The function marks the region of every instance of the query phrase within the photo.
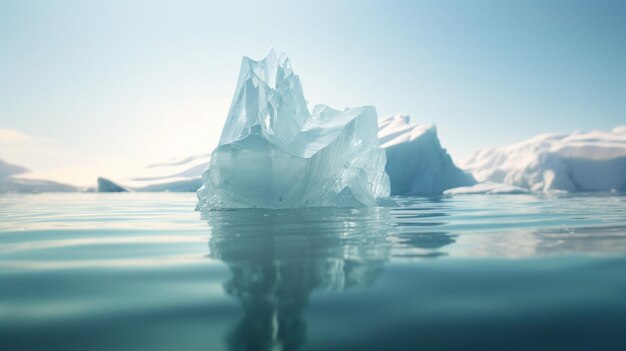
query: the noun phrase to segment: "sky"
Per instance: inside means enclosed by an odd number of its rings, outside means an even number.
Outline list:
[[[380,116],[410,114],[413,122],[436,125],[442,144],[457,161],[482,148],[506,145],[541,133],[612,128],[626,122],[626,1],[595,0],[353,1],[61,1],[0,0],[0,159],[27,167],[43,177],[81,185],[94,184],[97,176],[116,178],[139,174],[145,164],[211,151],[216,145],[232,98],[242,56],[260,59],[272,48],[289,56],[295,72],[300,76],[309,105],[324,103],[336,108],[374,105]]]

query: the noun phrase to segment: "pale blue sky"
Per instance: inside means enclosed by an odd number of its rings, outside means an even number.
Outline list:
[[[120,176],[133,165],[210,151],[216,143],[232,97],[242,55],[261,59],[271,47],[287,53],[302,81],[305,95],[310,103],[325,103],[335,107],[375,105],[380,115],[411,114],[413,121],[436,124],[443,144],[455,158],[463,158],[480,148],[513,143],[543,132],[606,129],[626,123],[626,1],[532,1],[479,0],[475,1],[222,1],[0,1],[0,128],[6,140],[0,146],[0,158],[53,174],[58,179],[67,174],[83,184],[97,175]]]

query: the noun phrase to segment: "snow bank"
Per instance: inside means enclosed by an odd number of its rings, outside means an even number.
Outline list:
[[[386,171],[390,178],[392,195],[437,195],[448,189],[463,186],[469,186],[475,184],[475,180],[471,176],[460,169],[455,165],[446,150],[442,148],[441,144],[438,138],[436,128],[418,124],[410,124],[408,115],[398,115],[379,120],[378,136],[382,148],[386,149],[387,158]]]
[[[535,191],[550,191],[554,190],[571,191],[626,191],[626,126],[621,126],[609,131],[575,132],[571,134],[548,134],[540,135],[526,141],[508,146],[482,150],[473,155],[464,165],[465,170],[470,171],[478,181],[488,181],[507,184]]]

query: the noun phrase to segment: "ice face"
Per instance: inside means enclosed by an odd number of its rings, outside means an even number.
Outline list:
[[[212,154],[207,168],[203,174],[203,184],[198,193],[198,210],[222,208],[276,208],[374,205],[377,199],[389,195],[389,180],[385,170],[386,157],[377,140],[377,117],[374,107],[359,107],[340,111],[320,104],[309,112],[299,78],[292,70],[289,60],[283,55],[278,59],[272,50],[263,61],[254,61],[247,57],[243,59],[236,90],[218,146]]]
[[[464,186],[470,186],[476,183],[472,176],[464,172],[455,165],[447,151],[441,146],[435,126],[430,127],[420,124],[410,124],[408,115],[399,115],[379,120],[378,134],[381,145],[386,151],[387,161],[386,170],[390,178],[392,195],[440,195],[447,189]]]

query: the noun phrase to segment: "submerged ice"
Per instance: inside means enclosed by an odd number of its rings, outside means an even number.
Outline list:
[[[244,56],[235,93],[218,146],[212,153],[207,169],[203,173],[203,183],[198,192],[198,209],[259,207],[264,208],[275,208],[373,205],[378,198],[388,196],[390,189],[389,180],[385,171],[386,157],[377,140],[377,115],[374,107],[359,107],[339,111],[324,105],[316,105],[310,113],[303,95],[299,77],[292,70],[289,60],[282,54],[279,59],[272,50],[262,61],[255,61]]]

